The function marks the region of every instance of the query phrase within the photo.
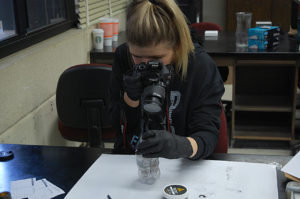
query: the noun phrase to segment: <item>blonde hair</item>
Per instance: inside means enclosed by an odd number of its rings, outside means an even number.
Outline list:
[[[127,42],[141,47],[145,47],[157,44],[161,42],[167,42],[175,51],[173,61],[175,65],[175,70],[180,73],[182,78],[185,78],[187,71],[189,54],[194,53],[194,47],[185,16],[177,5],[174,0],[133,0],[127,10],[126,33]]]

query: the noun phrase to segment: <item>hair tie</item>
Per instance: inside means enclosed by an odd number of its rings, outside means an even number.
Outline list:
[[[150,0],[148,1],[155,5],[159,5],[159,3],[155,0]]]

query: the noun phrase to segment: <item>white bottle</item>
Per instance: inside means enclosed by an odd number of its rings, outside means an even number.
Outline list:
[[[136,155],[136,161],[138,169],[138,173],[139,179],[142,183],[147,184],[153,184],[160,176],[159,162],[159,158],[145,158],[141,155]]]

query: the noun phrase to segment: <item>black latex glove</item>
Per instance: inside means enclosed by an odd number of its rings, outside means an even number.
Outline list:
[[[141,80],[141,76],[134,71],[129,73],[128,73],[124,75],[123,79],[124,85],[124,89],[130,99],[135,101],[140,99],[141,95],[143,91],[143,86]]]
[[[162,157],[170,159],[174,159],[184,157],[188,157],[192,155],[193,151],[190,141],[185,137],[171,134],[170,132],[163,130],[148,130],[142,137],[142,142],[138,145],[137,150],[137,154],[142,154],[144,158],[145,157],[150,158],[158,157]]]

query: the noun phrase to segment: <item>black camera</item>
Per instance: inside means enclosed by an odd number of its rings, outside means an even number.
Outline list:
[[[165,90],[169,83],[171,78],[172,70],[172,65],[164,65],[159,61],[150,61],[147,63],[142,63],[134,65],[134,69],[137,75],[139,75],[143,83],[144,89],[141,99],[142,110],[148,114],[156,114],[162,112],[162,107],[164,103],[165,97]]]

